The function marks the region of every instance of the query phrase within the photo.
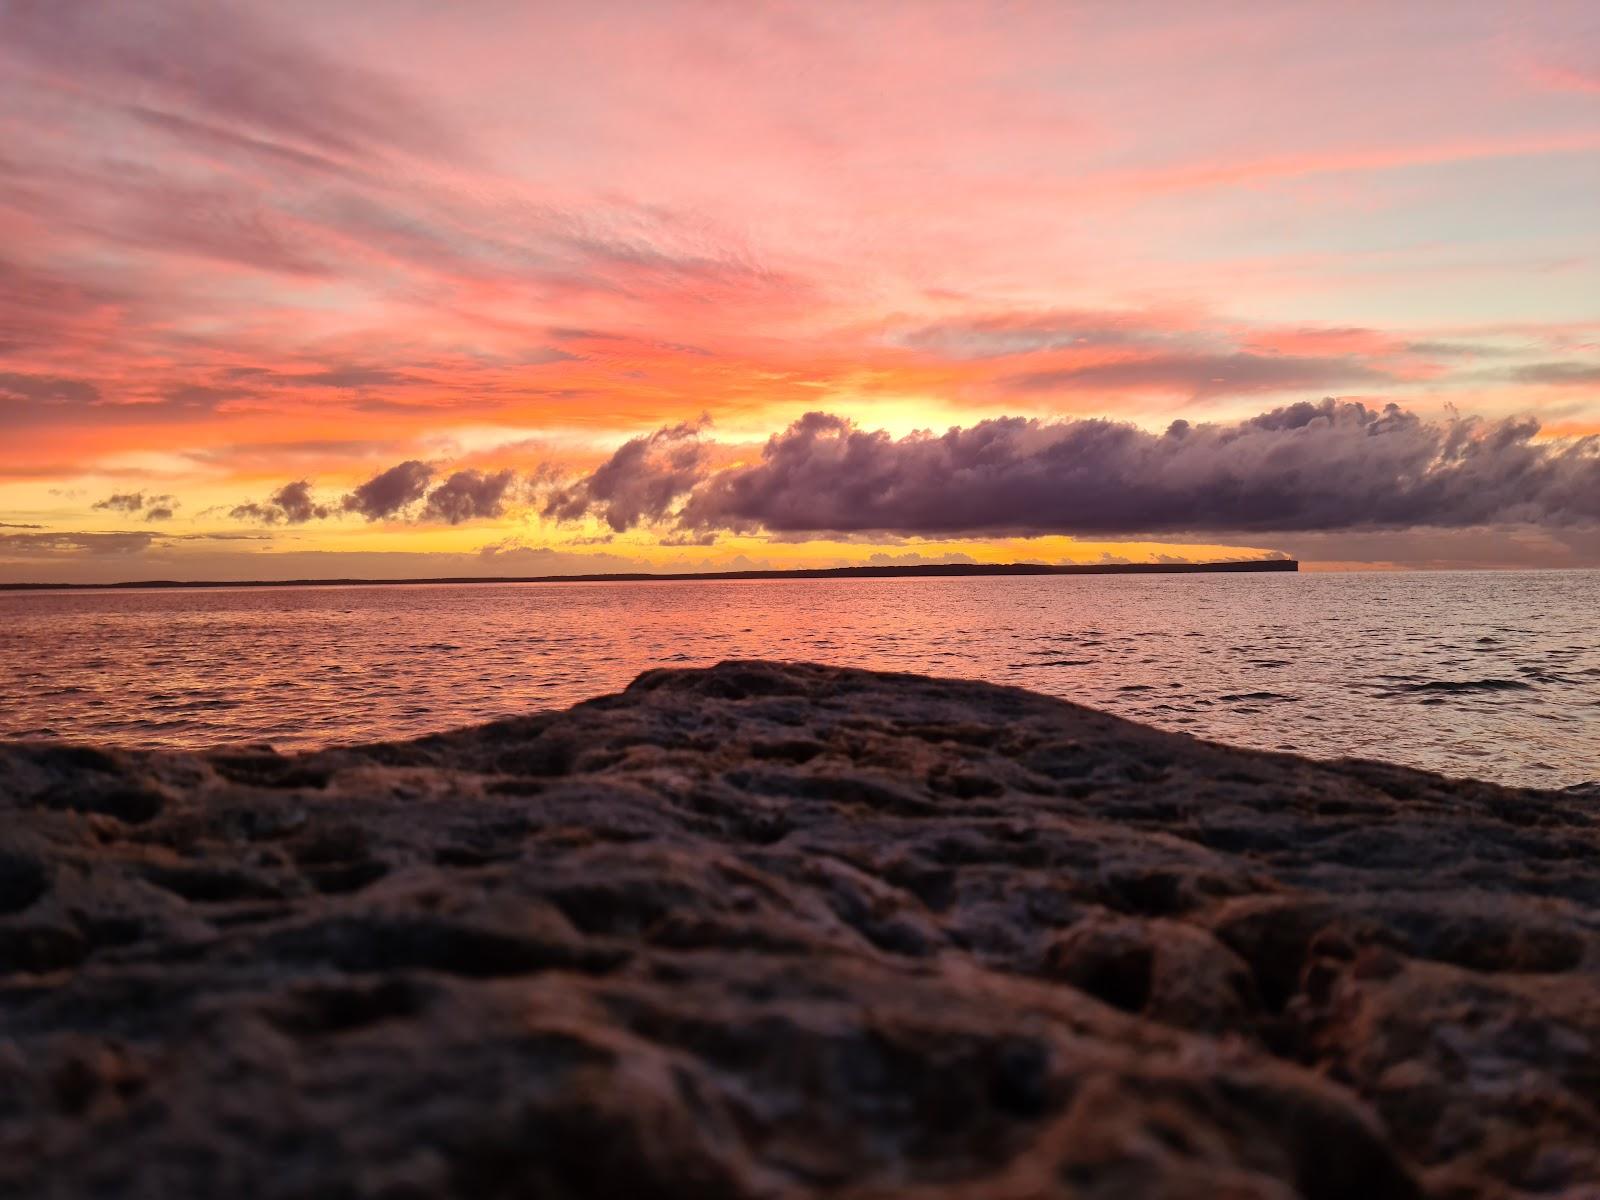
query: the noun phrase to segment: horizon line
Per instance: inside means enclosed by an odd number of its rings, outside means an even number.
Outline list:
[[[895,565],[859,565],[823,568],[755,569],[695,572],[624,572],[529,576],[451,576],[384,579],[352,577],[243,580],[135,580],[100,583],[0,582],[0,591],[190,589],[266,587],[387,586],[433,584],[586,583],[785,579],[1022,576],[1131,574],[1258,573],[1299,572],[1300,560],[1286,558],[1174,563],[1133,563],[1049,564],[1020,562],[991,564],[967,563]]]

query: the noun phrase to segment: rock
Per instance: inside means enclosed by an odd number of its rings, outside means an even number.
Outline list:
[[[1500,1198],[1592,1194],[1600,1182],[1600,830],[1590,797],[1507,789],[1365,762],[1322,762],[1222,748],[1011,688],[800,665],[735,661],[706,671],[651,671],[620,696],[414,741],[285,757],[260,747],[181,755],[41,744],[0,746],[0,1195],[68,1197],[639,1197],[744,1200],[996,1197]]]
[[[1251,1031],[1259,1011],[1255,984],[1247,964],[1206,930],[1175,921],[1156,919],[1147,921],[1094,914],[1075,923],[1049,948],[1045,974],[1081,989],[1115,1007],[1185,1029],[1215,1033]]]

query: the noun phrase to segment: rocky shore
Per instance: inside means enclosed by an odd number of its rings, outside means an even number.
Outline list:
[[[1223,748],[1015,689],[810,666],[733,661],[706,671],[652,671],[612,698],[412,742],[281,757],[262,747],[176,755],[39,744],[0,746],[0,1195],[33,1197],[560,1198],[1219,1198],[1600,1197],[1600,828],[1593,798],[1500,788],[1366,762],[1323,762]]]

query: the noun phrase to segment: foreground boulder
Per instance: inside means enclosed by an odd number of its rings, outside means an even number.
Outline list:
[[[701,1200],[808,1197],[1391,1198],[1600,1196],[1600,837],[1591,800],[1459,781],[1366,762],[1326,763],[1219,747],[1015,689],[812,666],[731,662],[706,671],[652,671],[618,697],[407,743],[281,757],[263,748],[185,755],[39,745],[0,746],[0,1194],[51,1197],[617,1197]]]

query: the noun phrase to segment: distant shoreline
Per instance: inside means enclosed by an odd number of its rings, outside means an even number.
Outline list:
[[[169,590],[238,588],[439,585],[443,584],[582,583],[748,580],[1017,576],[1290,573],[1299,572],[1299,560],[1273,559],[1192,563],[1140,563],[1053,565],[1029,563],[987,564],[931,564],[900,566],[867,566],[669,573],[601,573],[576,575],[428,577],[397,579],[348,578],[218,581],[143,580],[108,583],[0,583],[0,591],[95,591],[158,589]]]

